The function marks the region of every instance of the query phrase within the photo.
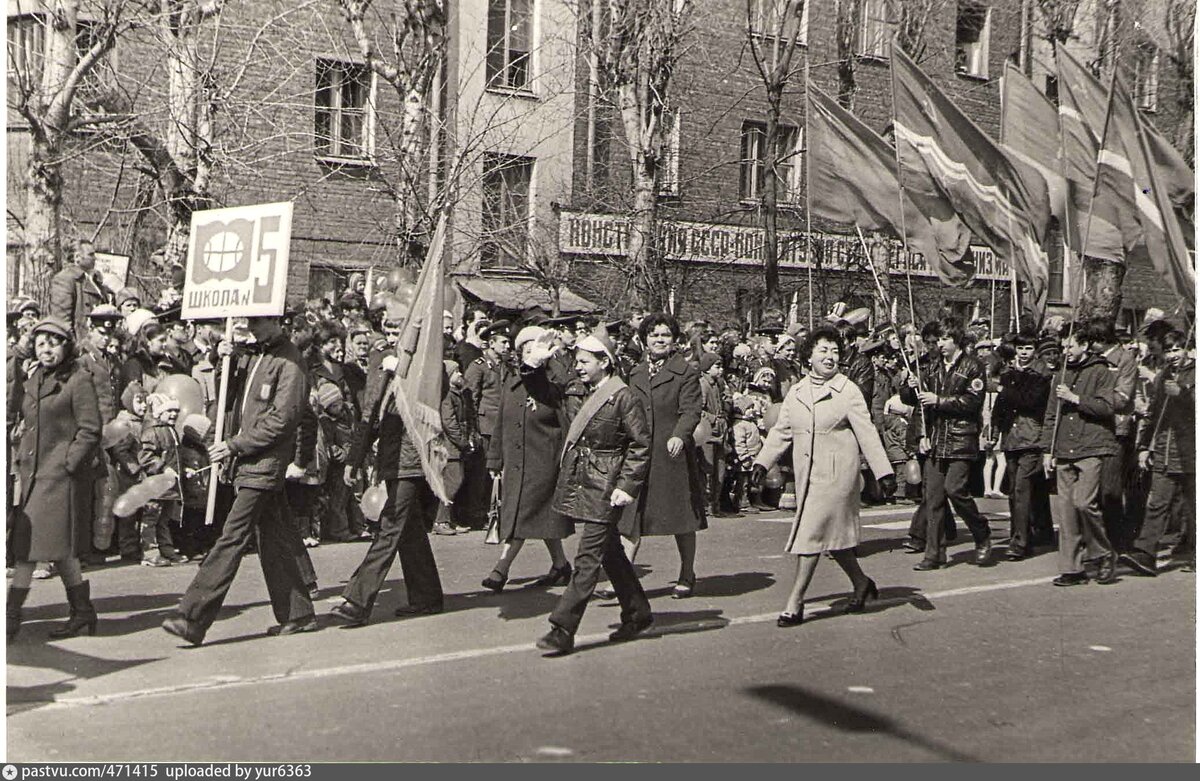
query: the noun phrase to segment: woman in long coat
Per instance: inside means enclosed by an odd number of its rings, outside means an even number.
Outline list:
[[[614,585],[621,606],[620,627],[608,636],[613,643],[633,639],[653,623],[651,606],[624,551],[617,528],[622,508],[631,505],[643,489],[648,467],[650,437],[640,404],[616,373],[617,351],[607,335],[599,332],[579,340],[576,351],[576,370],[589,393],[570,423],[565,439],[553,502],[554,509],[575,523],[584,524],[571,580],[549,618],[551,630],[536,642],[538,648],[563,654],[573,650],[574,637],[603,567]]]
[[[550,572],[535,582],[537,586],[560,586],[569,583],[571,568],[561,541],[573,533],[573,524],[551,507],[558,473],[557,465],[569,421],[565,389],[548,377],[548,332],[538,326],[528,326],[518,333],[514,346],[521,359],[521,370],[507,378],[502,387],[497,425],[489,447],[488,471],[501,477],[501,496],[499,535],[503,545],[500,558],[487,578],[481,582],[484,587],[499,593],[507,582],[511,565],[527,539],[543,539],[552,560]]]
[[[88,373],[75,362],[72,327],[61,318],[46,317],[33,328],[34,350],[38,363],[24,383],[21,393],[9,398],[9,424],[16,427],[20,442],[15,456],[19,468],[20,497],[10,538],[15,560],[14,572],[8,594],[7,635],[10,642],[18,633],[22,617],[21,608],[28,594],[37,561],[54,561],[65,585],[70,609],[69,623],[49,633],[52,638],[72,637],[84,629],[94,635],[98,616],[90,600],[89,583],[83,580],[78,554],[90,549],[90,522],[93,481],[97,478],[92,465],[101,440],[101,417],[95,388]]]
[[[840,334],[831,326],[821,326],[808,336],[801,350],[801,361],[809,365],[809,372],[789,392],[783,402],[777,422],[770,432],[755,462],[752,480],[760,484],[767,470],[792,446],[797,510],[785,550],[798,556],[796,578],[778,625],[782,627],[799,625],[803,619],[803,599],[821,553],[829,551],[851,580],[855,591],[845,611],[860,613],[869,597],[877,597],[876,583],[862,572],[854,549],[859,541],[860,494],[863,484],[859,466],[860,451],[888,496],[896,491],[893,471],[860,389],[839,371],[839,358],[844,346]]]
[[[646,488],[639,500],[626,509],[620,524],[621,534],[631,541],[629,559],[634,560],[642,536],[675,536],[681,562],[673,598],[691,597],[695,583],[696,531],[707,528],[703,480],[693,435],[700,420],[703,399],[698,368],[674,350],[682,337],[678,322],[669,314],[655,312],[641,322],[640,333],[647,352],[631,374],[629,384],[634,396],[642,405],[652,436],[650,469]]]

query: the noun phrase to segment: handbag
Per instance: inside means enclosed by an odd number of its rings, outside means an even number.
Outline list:
[[[486,531],[484,540],[485,544],[494,545],[500,543],[499,523],[500,513],[500,475],[493,477],[490,505],[488,513]]]

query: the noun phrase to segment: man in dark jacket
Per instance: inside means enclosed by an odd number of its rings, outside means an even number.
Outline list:
[[[1183,539],[1177,549],[1184,561],[1184,568],[1190,572],[1195,570],[1195,363],[1187,358],[1187,339],[1183,331],[1173,330],[1164,336],[1166,368],[1156,377],[1151,394],[1150,408],[1139,433],[1138,446],[1139,467],[1150,474],[1150,492],[1141,529],[1129,553],[1120,556],[1136,573],[1149,576],[1157,575],[1156,557],[1158,545],[1173,514],[1182,514]]]
[[[396,609],[396,616],[430,615],[442,612],[444,596],[428,535],[427,521],[436,513],[439,503],[426,480],[417,446],[408,432],[391,388],[397,364],[394,348],[376,351],[371,357],[363,419],[356,422],[345,470],[345,481],[352,485],[373,443],[377,442],[375,476],[386,484],[387,499],[380,516],[380,528],[362,562],[351,577],[343,593],[344,601],[332,609],[331,614],[353,626],[364,626],[368,621],[375,601],[395,558],[399,556],[409,604]],[[453,402],[449,394],[442,393],[442,420],[453,416]]]
[[[316,630],[317,625],[311,600],[299,562],[306,553],[283,496],[285,473],[295,454],[297,433],[308,405],[308,382],[298,349],[283,333],[278,317],[250,317],[248,327],[255,340],[254,349],[239,363],[238,392],[228,394],[232,401],[232,436],[209,447],[211,462],[231,461],[236,494],[222,533],[203,563],[180,603],[180,614],[164,621],[163,630],[199,646],[221,606],[254,533],[258,533],[260,561],[278,626],[270,627],[268,634],[276,636]],[[232,348],[223,343],[222,352]]]
[[[1134,404],[1138,375],[1138,363],[1135,355],[1120,345],[1112,322],[1100,321],[1095,323],[1095,332],[1098,340],[1095,352],[1106,360],[1115,376],[1114,399],[1114,429],[1117,442],[1117,452],[1105,460],[1101,484],[1102,500],[1106,529],[1110,539],[1119,551],[1128,549],[1140,524],[1142,508],[1136,498],[1136,472],[1134,468],[1136,457],[1136,432],[1134,422]]]
[[[1012,531],[1006,556],[1010,560],[1020,560],[1032,554],[1035,542],[1053,542],[1048,491],[1043,470],[1041,444],[1042,423],[1050,392],[1051,372],[1035,355],[1037,336],[1030,331],[1013,335],[1001,349],[1011,348],[1014,352],[1012,363],[1001,371],[999,377],[999,390],[993,412],[993,422],[1000,435],[1000,443],[1011,477],[1011,486],[1008,499]]]
[[[979,436],[981,428],[981,413],[985,391],[984,368],[978,360],[963,351],[964,333],[960,320],[948,317],[940,320],[937,331],[937,344],[942,360],[935,361],[923,377],[927,390],[920,390],[916,377],[911,377],[900,395],[906,403],[923,406],[927,429],[919,447],[926,455],[923,473],[927,525],[925,556],[915,569],[920,571],[937,569],[946,563],[944,520],[947,502],[968,526],[975,543],[975,564],[983,566],[989,561],[991,546],[989,525],[976,506],[968,488],[971,465],[979,456]]]
[[[90,241],[77,241],[74,247],[74,260],[53,276],[50,283],[50,297],[49,314],[60,318],[72,325],[77,339],[83,338],[87,331],[87,316],[98,305],[109,301],[113,294],[105,286],[100,275],[95,269],[95,250]]]
[[[1073,332],[1064,343],[1066,366],[1063,382],[1055,388],[1053,399],[1047,405],[1041,438],[1045,473],[1057,475],[1057,491],[1052,500],[1052,512],[1059,531],[1060,575],[1053,581],[1056,586],[1082,585],[1089,580],[1084,568],[1084,560],[1099,560],[1098,583],[1113,583],[1116,556],[1105,529],[1101,501],[1103,460],[1116,452],[1117,446],[1114,430],[1114,392],[1116,373],[1109,370],[1112,364],[1091,350],[1098,341],[1093,324],[1086,324]]]

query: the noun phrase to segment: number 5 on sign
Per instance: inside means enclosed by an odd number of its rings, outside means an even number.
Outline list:
[[[182,311],[183,319],[279,316],[284,313],[293,205],[291,201],[193,212]]]

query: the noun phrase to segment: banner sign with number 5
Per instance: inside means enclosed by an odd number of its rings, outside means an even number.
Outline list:
[[[283,315],[285,307],[290,238],[293,208],[291,201],[193,212],[192,216],[182,310],[183,319],[200,319]]]

